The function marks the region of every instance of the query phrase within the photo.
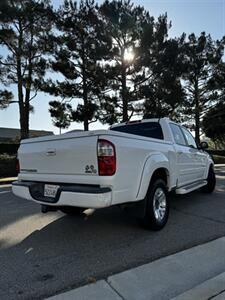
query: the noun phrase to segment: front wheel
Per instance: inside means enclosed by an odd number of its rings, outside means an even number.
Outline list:
[[[207,184],[201,188],[201,191],[205,193],[212,193],[214,191],[216,184],[216,178],[214,170],[212,166],[209,169],[207,180]]]
[[[142,219],[142,223],[144,226],[156,231],[162,229],[166,224],[168,219],[169,213],[169,208],[168,193],[167,188],[165,182],[161,179],[157,179],[150,187],[147,193],[146,198],[146,209],[144,218]]]

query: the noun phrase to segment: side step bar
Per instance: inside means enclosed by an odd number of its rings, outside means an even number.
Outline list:
[[[208,183],[207,182],[205,179],[204,181],[200,181],[199,183],[199,181],[195,183],[193,183],[189,185],[184,186],[177,189],[176,190],[176,194],[185,194],[195,190],[204,186]]]

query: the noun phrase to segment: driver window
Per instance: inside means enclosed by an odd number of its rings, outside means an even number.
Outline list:
[[[186,140],[189,147],[196,148],[197,150],[197,146],[194,138],[190,132],[186,129],[182,127],[182,130],[184,134]]]

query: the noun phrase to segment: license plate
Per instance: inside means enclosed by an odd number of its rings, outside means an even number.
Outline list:
[[[55,198],[57,191],[59,187],[58,185],[50,185],[46,184],[44,187],[44,196],[47,197]]]

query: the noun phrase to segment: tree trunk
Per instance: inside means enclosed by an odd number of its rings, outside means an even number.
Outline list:
[[[88,117],[86,113],[86,112],[88,108],[88,96],[87,85],[86,70],[86,66],[85,49],[84,41],[83,39],[82,52],[82,60],[83,64],[82,67],[83,91],[84,110],[84,130],[87,131],[89,130],[89,122]]]
[[[28,104],[28,108],[25,101],[25,103],[24,104],[23,85],[23,77],[21,69],[21,56],[22,50],[23,32],[21,22],[19,22],[19,25],[20,31],[18,42],[18,51],[16,61],[17,71],[17,75],[18,83],[17,81],[18,97],[19,106],[20,120],[20,139],[25,139],[29,137],[29,101]]]
[[[29,111],[28,114],[26,110],[24,107],[21,111],[20,109],[20,130],[21,140],[24,139],[29,138]]]
[[[200,143],[200,108],[199,101],[200,103],[199,95],[198,80],[196,80],[195,83],[195,97],[194,95],[195,99],[195,140],[198,146]]]
[[[89,121],[87,116],[86,111],[88,108],[88,98],[87,89],[86,82],[86,78],[84,78],[83,81],[83,93],[84,109],[85,112],[84,117],[84,130],[87,131],[89,130]]]
[[[122,112],[123,117],[122,121],[125,122],[129,121],[128,120],[128,102],[126,80],[126,68],[123,64],[122,66],[122,89],[121,93],[122,99]]]
[[[18,59],[17,62],[17,67],[18,85],[17,83],[18,91],[18,99],[19,105],[20,123],[20,139],[25,139],[29,137],[29,108],[27,112],[27,108],[25,104],[24,103],[24,99],[22,83],[22,78],[20,66],[20,59]]]

